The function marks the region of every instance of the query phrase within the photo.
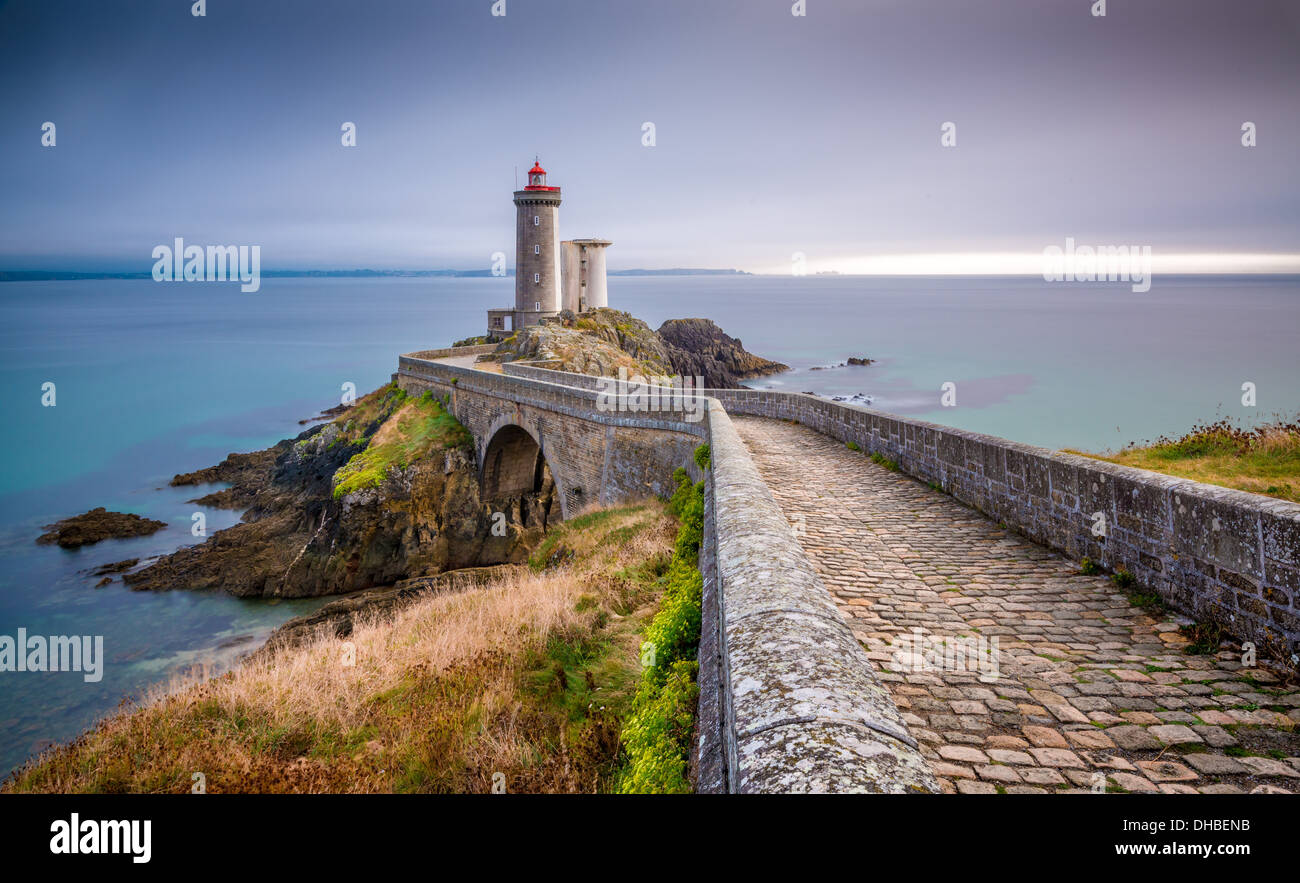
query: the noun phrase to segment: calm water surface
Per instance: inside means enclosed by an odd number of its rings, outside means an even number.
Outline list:
[[[189,535],[195,488],[167,488],[171,475],[213,464],[231,451],[257,449],[302,431],[298,421],[338,402],[344,382],[363,392],[387,382],[400,352],[441,345],[481,332],[486,309],[512,300],[511,279],[268,279],[257,294],[241,294],[236,285],[104,281],[0,283],[0,393],[8,428],[0,444],[0,634],[104,635],[106,664],[102,681],[88,685],[78,673],[0,673],[0,772],[49,742],[68,739],[123,700],[199,664],[219,668],[260,642],[272,627],[320,602],[247,602],[212,592],[132,593],[119,580],[99,590],[87,570],[105,563],[163,553],[200,539]],[[795,371],[754,384],[795,391],[873,395],[874,407],[1045,446],[1102,449],[1185,429],[1199,420],[1300,412],[1300,280],[1293,278],[1158,278],[1148,294],[1134,294],[1125,286],[1069,286],[1022,279],[870,279],[850,277],[612,277],[610,302],[656,325],[669,317],[708,316],[759,354],[788,363]],[[149,538],[108,541],[73,552],[33,543],[43,524],[101,505],[167,521],[169,528]],[[235,523],[238,513],[207,510],[208,532]],[[872,366],[813,371],[851,356],[875,358]],[[1241,384],[1256,383],[1259,407],[1241,407]],[[940,386],[957,384],[957,408],[940,407]],[[56,383],[57,406],[41,407],[41,385]]]

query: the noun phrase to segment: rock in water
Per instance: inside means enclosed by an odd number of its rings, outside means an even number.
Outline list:
[[[68,518],[44,527],[47,532],[38,537],[36,542],[42,544],[57,544],[64,548],[74,548],[95,543],[108,538],[124,538],[150,535],[166,527],[166,523],[129,513],[109,512],[103,507],[98,507],[80,515]]]

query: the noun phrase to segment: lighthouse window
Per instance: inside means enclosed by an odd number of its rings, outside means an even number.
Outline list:
[[[534,253],[536,254],[540,254],[540,244],[535,244],[534,249]]]
[[[540,312],[540,306],[541,306],[540,302],[535,302],[535,311]]]
[[[535,226],[540,224],[540,217],[536,215],[534,217],[534,224]]]
[[[534,277],[534,282],[536,283],[540,283],[540,274],[535,272]]]

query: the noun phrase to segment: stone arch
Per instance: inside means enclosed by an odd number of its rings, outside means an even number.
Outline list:
[[[505,422],[495,427],[483,449],[480,470],[481,500],[495,501],[541,490],[547,473],[554,483],[561,510],[561,518],[567,517],[563,483],[558,471],[549,463],[542,445],[531,430],[516,423]]]

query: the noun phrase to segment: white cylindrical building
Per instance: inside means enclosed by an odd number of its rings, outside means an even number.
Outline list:
[[[613,244],[610,240],[589,238],[573,240],[565,243],[565,301],[575,300],[580,306],[574,311],[584,311],[608,306],[606,263],[604,249]],[[577,264],[577,273],[569,274],[570,245]]]
[[[562,308],[577,313],[582,310],[581,294],[582,290],[582,250],[574,241],[562,241],[560,250],[561,258],[562,300]]]

